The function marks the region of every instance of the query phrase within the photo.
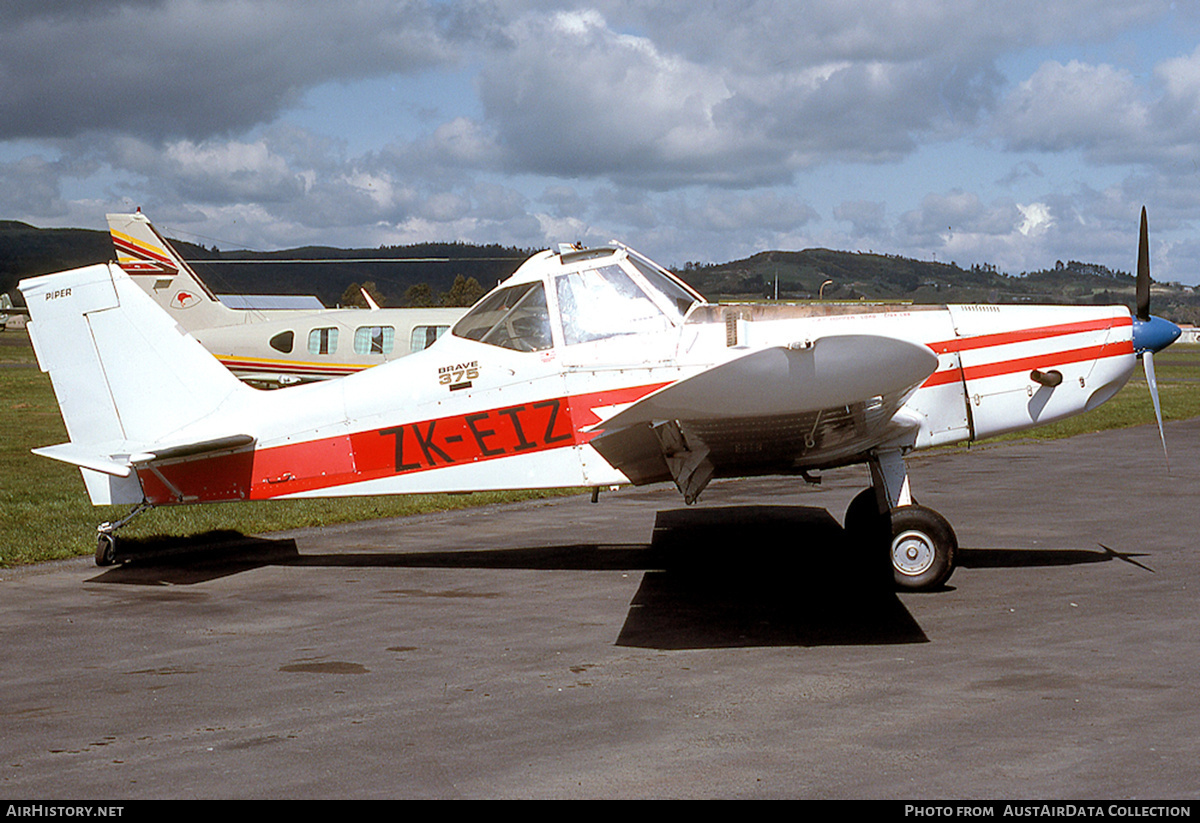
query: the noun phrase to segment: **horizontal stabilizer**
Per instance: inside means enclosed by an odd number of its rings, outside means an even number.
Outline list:
[[[920,385],[937,368],[938,358],[927,346],[895,338],[873,335],[826,336],[809,343],[760,350],[722,364],[665,387],[596,426],[607,432],[642,423],[667,420],[697,421],[798,414],[847,406],[876,396],[903,393]]]
[[[115,441],[107,444],[83,445],[68,442],[52,446],[33,449],[33,453],[56,460],[117,477],[126,477],[130,475],[135,465],[143,465],[237,449],[255,444],[255,437],[243,434],[217,438],[200,442],[141,447],[133,452],[126,441]]]
[[[116,477],[128,477],[133,469],[128,460],[118,460],[108,453],[110,448],[103,444],[86,446],[68,442],[52,446],[31,449],[35,454]],[[115,452],[121,448],[120,443],[113,443],[111,449]]]

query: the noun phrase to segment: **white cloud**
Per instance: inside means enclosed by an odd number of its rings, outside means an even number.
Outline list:
[[[1023,218],[1017,229],[1024,236],[1043,234],[1054,222],[1048,206],[1043,203],[1034,203],[1026,205],[1018,203],[1016,206]]]
[[[1122,147],[1149,136],[1150,111],[1139,98],[1140,91],[1129,72],[1104,65],[1096,66],[1071,61],[1065,65],[1053,62],[1045,63],[1006,98],[996,117],[996,127],[1012,149],[1020,150],[1059,151],[1079,148],[1111,157],[1122,153]]]
[[[389,72],[420,71],[450,61],[453,52],[439,29],[437,4],[423,0],[365,0],[351,4],[308,4],[301,7],[283,0],[162,0],[158,2],[127,2],[100,4],[8,3],[0,11],[0,74],[5,80],[0,100],[0,137],[33,136],[63,137],[95,130],[132,130],[144,135],[204,138],[269,122],[307,87],[331,80],[348,80]]]
[[[1018,271],[1069,257],[1120,265],[1128,255],[1131,216],[1146,201],[1162,232],[1187,232],[1200,210],[1200,48],[1161,50],[1161,24],[1181,43],[1198,17],[1189,5],[1172,12],[1166,0],[1013,2],[719,0],[686,10],[662,0],[593,0],[589,2],[374,0],[323,7],[269,0],[138,0],[93,4],[51,1],[0,6],[0,216],[102,226],[106,202],[126,209],[130,201],[195,226],[257,246],[317,242],[348,245],[450,238],[536,246],[568,239],[602,243],[615,235],[665,260],[722,260],[768,248],[822,245],[992,263]],[[1200,271],[1190,244],[1175,238],[1168,265]],[[1024,65],[1035,53],[1041,65],[1008,79],[998,70]]]
[[[642,181],[645,185],[691,173],[710,174],[728,157],[730,136],[715,123],[717,106],[731,95],[719,73],[659,50],[649,39],[614,32],[597,12],[526,16],[508,28],[511,47],[487,62],[480,76],[481,100],[512,165],[521,171],[569,177],[604,176]]]

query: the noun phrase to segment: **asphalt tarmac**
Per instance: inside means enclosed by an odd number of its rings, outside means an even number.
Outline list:
[[[615,798],[1196,799],[1200,794],[1200,564],[1197,556],[1200,420],[1168,425],[1172,473],[1168,476],[1155,427],[923,455],[910,463],[915,495],[954,523],[962,548],[959,567],[943,591],[897,595],[848,562],[840,522],[846,503],[868,480],[864,468],[829,473],[817,488],[789,478],[715,483],[692,508],[667,486],[604,493],[595,505],[585,496],[191,546],[104,570],[83,559],[0,573],[0,797],[36,799],[251,798]]]

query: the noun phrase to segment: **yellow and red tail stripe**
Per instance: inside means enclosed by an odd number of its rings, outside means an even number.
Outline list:
[[[166,250],[161,247],[150,246],[130,236],[111,229],[110,234],[118,256],[118,264],[127,272],[133,274],[141,274],[149,272],[174,274],[179,270]]]

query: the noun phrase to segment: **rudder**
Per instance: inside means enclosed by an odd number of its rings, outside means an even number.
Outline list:
[[[135,476],[128,476],[128,455],[171,441],[181,429],[202,430],[220,408],[253,390],[243,385],[162,310],[115,264],[101,264],[21,281],[19,286],[31,311],[30,336],[42,371],[49,373],[71,442],[38,452],[82,467],[94,503],[137,502],[141,497]],[[88,476],[95,471],[109,476],[107,494],[95,488],[102,478]]]

